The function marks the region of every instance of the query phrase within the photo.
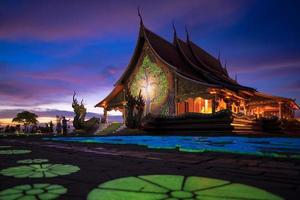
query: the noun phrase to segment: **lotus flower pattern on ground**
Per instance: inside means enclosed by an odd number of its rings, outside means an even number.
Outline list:
[[[7,155],[20,154],[24,154],[29,153],[32,151],[30,150],[0,150],[0,156],[1,154],[3,155]]]
[[[12,146],[0,146],[0,149],[9,148]]]
[[[195,200],[199,199],[210,200],[234,199],[261,200],[278,200],[282,198],[259,188],[237,183],[232,183],[228,181],[217,179],[193,176],[187,177],[176,175],[147,175],[145,176],[129,177],[112,180],[104,183],[100,185],[89,193],[88,200],[126,200],[130,199],[139,200],[178,200],[182,199],[187,200]]]
[[[55,177],[59,176],[66,175],[79,171],[81,169],[78,167],[73,165],[57,164],[32,164],[28,165],[25,165],[3,169],[0,173],[5,176],[12,176],[16,178],[40,178],[47,177],[45,178]]]
[[[21,160],[17,161],[17,163],[22,164],[27,164],[40,163],[44,163],[50,161],[47,159],[23,159],[25,160]]]
[[[38,184],[28,185],[30,184],[16,186],[11,188],[0,191],[0,200],[22,200],[20,199],[26,200],[50,200],[58,198],[58,197],[67,192],[67,189],[60,185],[53,184],[53,185],[46,183],[41,183],[43,184]]]

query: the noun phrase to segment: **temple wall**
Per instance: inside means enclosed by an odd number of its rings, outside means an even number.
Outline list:
[[[195,98],[200,97],[204,99],[212,99],[213,97],[214,96],[210,95],[209,90],[208,92],[209,87],[198,84],[195,82],[182,78],[177,76],[177,101],[184,101],[188,99],[189,98]]]
[[[168,66],[164,63],[154,54],[152,49],[145,43],[143,50],[140,57],[137,62],[136,66],[133,72],[126,83],[125,83],[131,91],[132,95],[137,96],[140,90],[145,101],[145,113],[146,115],[148,110],[151,114],[160,115],[171,115],[175,114],[174,92],[174,87],[173,74],[171,70]],[[148,83],[149,87],[145,86],[147,85],[146,76],[149,82]],[[150,66],[148,71],[147,65]]]

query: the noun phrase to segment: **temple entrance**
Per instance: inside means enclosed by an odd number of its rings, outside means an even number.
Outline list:
[[[188,98],[187,100],[183,101],[177,103],[177,115],[178,115],[190,112],[203,113],[208,114],[212,113],[212,99],[204,99],[200,97],[195,97],[197,98]]]

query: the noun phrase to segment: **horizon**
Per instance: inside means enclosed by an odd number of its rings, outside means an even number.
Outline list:
[[[179,38],[186,39],[184,28],[187,24],[191,40],[216,57],[220,50],[222,63],[227,63],[227,67],[231,77],[237,75],[239,83],[255,88],[259,91],[274,95],[297,99],[296,103],[300,104],[300,37],[300,26],[298,9],[300,2],[264,1],[230,0],[225,2],[221,0],[203,1],[171,1],[156,1],[150,3],[146,1],[112,1],[108,2],[100,1],[49,1],[45,2],[31,0],[27,1],[1,1],[0,6],[1,23],[0,36],[0,119],[12,118],[21,110],[29,110],[35,112],[43,112],[42,117],[53,117],[53,111],[60,112],[72,112],[72,93],[76,91],[78,100],[83,99],[88,113],[103,114],[103,109],[93,107],[109,93],[129,62],[135,47],[139,29],[139,19],[136,8],[140,6],[145,26],[151,30],[169,41],[173,39],[172,21],[174,21]],[[121,114],[112,111],[112,115]],[[298,110],[295,116],[300,117]]]

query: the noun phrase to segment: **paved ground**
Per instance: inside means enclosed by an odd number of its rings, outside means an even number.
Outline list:
[[[203,153],[199,154],[162,150],[150,150],[143,147],[123,145],[108,145],[92,144],[70,143],[44,141],[37,139],[2,139],[0,142],[1,146],[7,145],[12,146],[11,149],[29,149],[33,152],[27,154],[11,155],[0,155],[0,169],[4,169],[9,167],[21,165],[15,162],[23,159],[44,158],[49,159],[49,163],[71,164],[80,167],[80,171],[69,175],[61,176],[50,178],[16,178],[0,175],[1,190],[18,185],[32,183],[40,183],[44,182],[62,185],[68,189],[67,193],[63,195],[60,199],[86,199],[89,192],[100,184],[106,181],[122,177],[142,175],[161,174],[171,174],[189,176],[202,176],[227,180],[230,181],[250,185],[261,188],[287,199],[299,199],[300,195],[300,160],[291,160],[239,155],[218,153]]]

